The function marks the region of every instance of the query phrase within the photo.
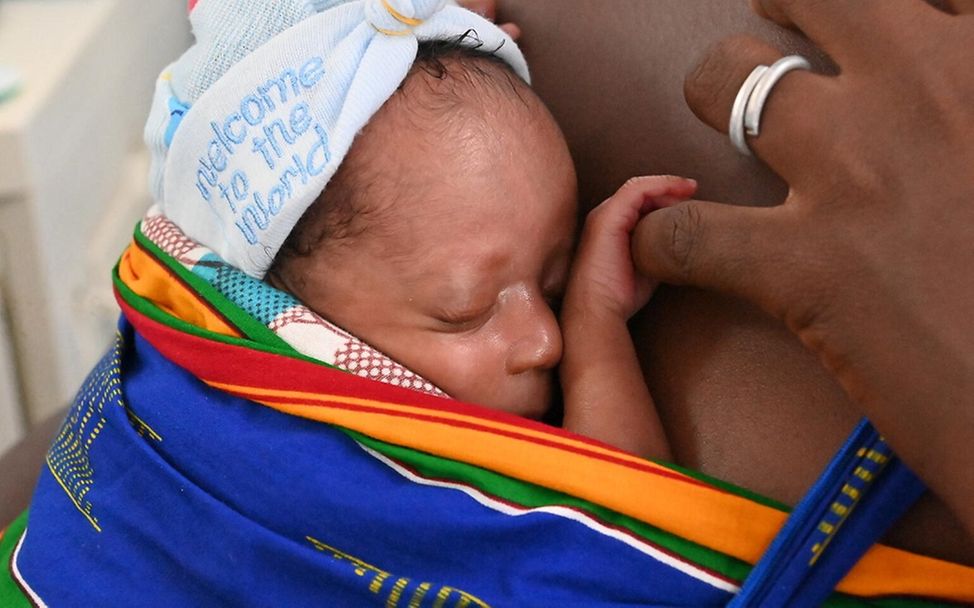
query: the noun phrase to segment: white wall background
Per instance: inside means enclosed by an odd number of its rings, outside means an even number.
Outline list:
[[[5,299],[7,323],[0,326],[0,452],[23,432],[21,423],[35,423],[68,404],[89,370],[110,341],[117,312],[111,296],[110,269],[147,204],[145,159],[140,138],[157,73],[186,47],[190,41],[184,0],[5,0],[0,3],[0,64],[17,69],[23,79],[21,93],[0,105],[0,260],[0,291]]]

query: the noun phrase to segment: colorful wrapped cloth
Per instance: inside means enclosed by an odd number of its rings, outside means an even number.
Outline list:
[[[88,377],[50,451],[31,509],[0,537],[0,606],[222,605],[243,606],[720,606],[728,604],[787,518],[784,507],[734,487],[673,466],[650,462],[553,427],[448,399],[431,384],[312,313],[289,296],[241,273],[186,237],[162,215],[150,211],[116,269],[115,284],[123,315],[114,347]],[[827,599],[830,606],[921,606],[974,601],[974,570],[878,545],[871,548]]]

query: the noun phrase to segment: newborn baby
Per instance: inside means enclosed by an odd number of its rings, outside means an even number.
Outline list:
[[[539,418],[552,406],[556,366],[561,366],[566,428],[640,454],[668,459],[668,449],[626,329],[626,320],[647,301],[652,288],[646,279],[634,275],[628,238],[639,217],[653,208],[690,196],[696,184],[679,178],[654,177],[634,179],[592,213],[585,228],[575,264],[570,270],[576,222],[576,181],[572,161],[561,132],[537,95],[498,58],[451,41],[421,42],[417,59],[402,85],[363,128],[322,196],[307,210],[279,252],[266,280],[438,385],[452,397],[532,418]],[[556,315],[564,296],[561,329]]]

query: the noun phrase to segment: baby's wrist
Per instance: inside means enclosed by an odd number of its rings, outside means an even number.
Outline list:
[[[563,326],[563,331],[595,327],[604,327],[605,325],[618,324],[626,325],[631,314],[627,314],[622,305],[611,298],[593,292],[569,290],[562,304],[561,319]]]

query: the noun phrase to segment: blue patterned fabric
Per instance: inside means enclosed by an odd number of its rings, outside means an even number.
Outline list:
[[[421,482],[335,428],[286,415],[208,387],[166,359],[123,322],[118,342],[87,380],[51,452],[58,463],[42,474],[15,565],[32,593],[51,606],[416,606],[420,607],[553,606],[588,608],[604,606],[723,606],[732,594],[636,549],[609,534],[594,531],[563,513],[541,509],[517,510],[461,487]]]
[[[286,292],[271,288],[268,284],[253,278],[226,263],[214,254],[206,254],[192,271],[206,280],[225,296],[266,326],[283,312],[298,305],[298,301]]]
[[[730,604],[729,608],[802,608],[822,605],[835,586],[875,542],[912,506],[925,490],[925,486],[897,457],[869,421],[863,419],[820,477],[792,513],[788,521],[745,582],[741,591]]]

